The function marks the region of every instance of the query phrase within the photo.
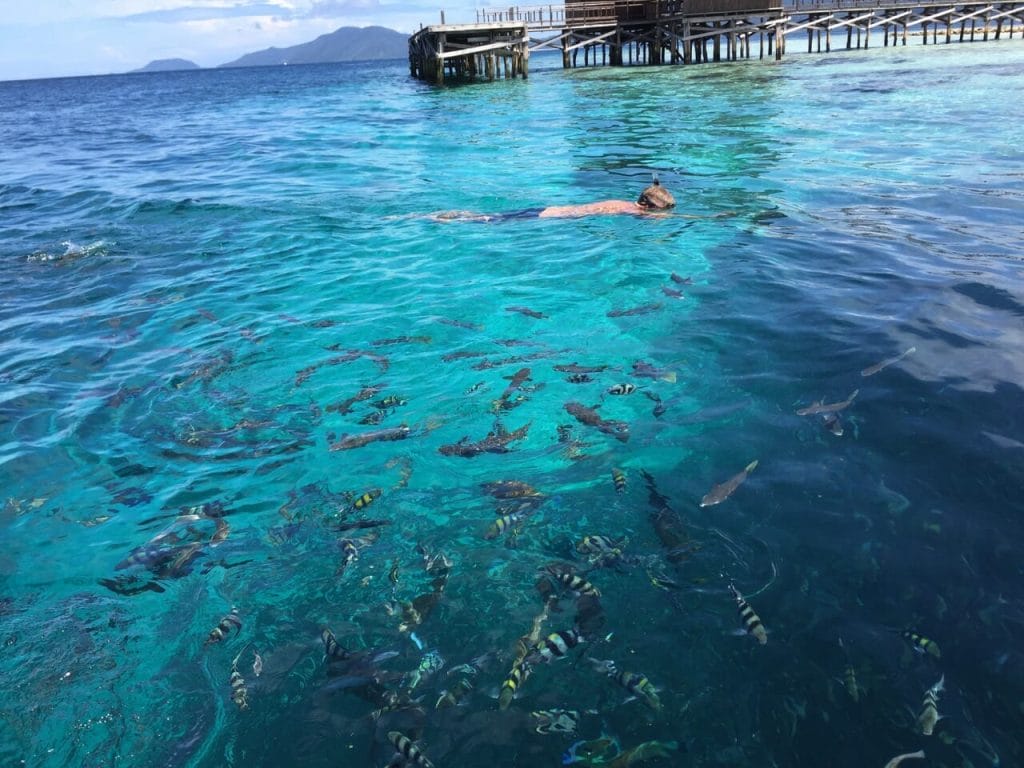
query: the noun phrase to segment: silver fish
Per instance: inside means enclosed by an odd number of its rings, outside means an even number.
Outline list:
[[[809,406],[797,410],[796,414],[800,416],[840,412],[850,406],[859,393],[859,389],[853,391],[846,400],[834,403],[826,404],[820,400],[816,401]]]
[[[932,735],[935,726],[941,718],[937,709],[937,703],[939,694],[944,688],[944,674],[937,683],[927,690],[923,698],[923,707],[918,719],[922,735]]]
[[[926,756],[923,750],[918,750],[917,752],[901,754],[893,758],[888,762],[886,763],[885,768],[897,768],[898,765],[905,760],[910,759],[922,759]]]
[[[879,372],[885,368],[900,361],[907,356],[915,352],[917,348],[912,346],[900,354],[894,357],[886,359],[876,364],[863,369],[860,373],[862,377],[866,377],[871,376]]]
[[[580,713],[574,710],[556,709],[532,711],[530,715],[536,721],[535,732],[544,735],[555,733],[575,734],[578,724]]]
[[[723,483],[714,485],[711,489],[702,499],[700,503],[700,507],[712,506],[721,502],[728,498],[746,479],[750,472],[754,470],[758,464],[758,460],[755,460],[749,464],[739,473],[733,476]]]

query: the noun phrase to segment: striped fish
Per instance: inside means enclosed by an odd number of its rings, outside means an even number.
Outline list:
[[[614,468],[611,471],[614,486],[616,493],[621,493],[625,490],[626,484],[626,478],[623,472],[620,469]]]
[[[606,390],[608,394],[615,395],[629,395],[636,391],[637,387],[631,383],[620,383],[612,386]]]
[[[754,637],[762,645],[767,644],[767,633],[760,619],[751,607],[731,582],[728,589],[737,603],[738,612],[743,622],[747,633]]]
[[[240,634],[242,623],[237,608],[232,607],[230,613],[221,618],[218,624],[209,634],[204,645],[208,645],[220,642],[234,629]]]
[[[922,735],[932,735],[935,726],[941,718],[937,709],[937,703],[939,694],[944,688],[944,674],[938,682],[926,691],[923,700],[923,707],[918,719]]]
[[[352,503],[351,508],[354,510],[361,510],[368,506],[375,500],[381,496],[381,490],[376,488],[365,492],[356,498]]]
[[[335,635],[329,628],[325,628],[321,633],[321,637],[324,647],[326,656],[329,661],[347,661],[359,655],[347,649],[338,642]]]
[[[582,635],[575,629],[553,632],[534,645],[527,659],[531,662],[541,661],[548,662],[565,657],[572,648],[584,641]]]
[[[501,685],[499,696],[499,709],[503,710],[507,709],[517,694],[519,689],[528,677],[531,671],[531,667],[524,661],[514,664],[508,675]]]
[[[598,597],[602,594],[593,584],[581,577],[568,571],[558,571],[552,573],[552,576],[567,589],[577,592],[582,595],[588,595]]]
[[[422,768],[433,768],[433,764],[407,736],[397,731],[392,731],[387,734],[387,738],[399,753],[404,757],[406,761]]]
[[[917,652],[922,653],[928,653],[937,659],[941,657],[941,653],[938,645],[932,640],[911,629],[906,629],[900,633],[903,638],[908,641]]]
[[[621,671],[611,676],[617,683],[641,699],[654,711],[660,711],[662,706],[656,690],[645,675],[625,671]]]

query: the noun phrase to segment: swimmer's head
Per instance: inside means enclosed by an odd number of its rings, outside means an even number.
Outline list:
[[[659,181],[655,178],[654,182],[641,193],[636,204],[644,208],[655,209],[668,209],[675,206],[675,201],[673,196],[670,192],[660,185]]]

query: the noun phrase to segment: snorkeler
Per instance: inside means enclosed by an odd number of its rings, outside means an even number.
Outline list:
[[[541,208],[533,208],[502,214],[480,214],[462,210],[447,211],[431,214],[431,218],[440,221],[464,221],[489,222],[538,218],[576,218],[593,215],[648,215],[663,212],[675,206],[675,199],[669,191],[660,185],[656,177],[652,184],[643,191],[635,202],[623,200],[608,200],[578,205],[552,206]]]

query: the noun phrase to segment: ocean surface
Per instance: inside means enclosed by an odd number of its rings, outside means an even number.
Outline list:
[[[0,764],[7,766],[385,766],[402,746],[415,765],[458,766],[876,766],[922,748],[928,757],[906,766],[1024,766],[1024,268],[1024,45],[1019,41],[891,48],[719,65],[565,71],[538,57],[527,80],[432,88],[409,78],[405,62],[240,69],[0,83],[0,681]],[[430,216],[440,210],[490,214],[638,195],[655,175],[677,198],[673,215],[467,221]]]

